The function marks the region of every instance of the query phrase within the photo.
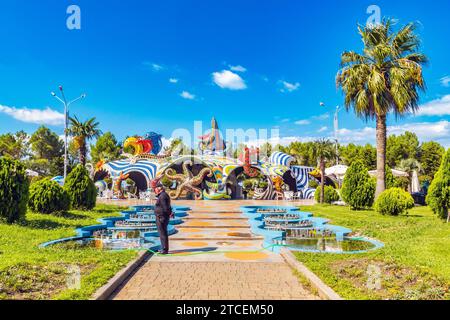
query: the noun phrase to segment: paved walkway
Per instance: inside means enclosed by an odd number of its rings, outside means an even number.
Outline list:
[[[279,255],[262,248],[262,238],[251,233],[246,217],[239,210],[240,205],[272,205],[268,202],[244,201],[223,201],[219,202],[203,201],[176,201],[173,205],[185,205],[192,208],[182,225],[176,227],[178,232],[170,238],[171,256],[154,256],[132,275],[115,293],[112,298],[125,300],[142,299],[260,299],[318,299],[302,286],[290,268]],[[280,205],[292,205],[292,203],[276,202]]]

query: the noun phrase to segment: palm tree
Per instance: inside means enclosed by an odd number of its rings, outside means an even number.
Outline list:
[[[376,119],[377,167],[377,180],[376,197],[385,190],[386,136],[386,118],[389,113],[394,113],[398,117],[418,109],[419,96],[418,90],[425,91],[425,84],[422,73],[422,67],[428,60],[426,56],[418,51],[420,42],[418,37],[415,33],[415,24],[411,23],[394,32],[392,20],[386,19],[382,24],[363,27],[358,27],[364,46],[362,55],[353,51],[344,52],[341,56],[341,68],[336,77],[337,86],[342,88],[345,96],[345,105],[347,109],[353,108],[357,116],[368,119]]]
[[[87,151],[87,140],[90,140],[94,138],[98,138],[101,134],[101,132],[98,128],[99,124],[96,120],[96,118],[92,118],[84,122],[79,121],[77,117],[69,118],[70,122],[70,126],[68,132],[74,139],[74,143],[75,147],[79,152],[79,162],[84,166],[86,165]]]
[[[325,174],[326,162],[335,159],[336,155],[335,147],[334,143],[327,139],[320,139],[315,141],[313,145],[312,153],[314,158],[318,160],[320,170],[321,178],[321,184],[320,203],[322,204],[324,201]]]
[[[416,173],[420,173],[422,170],[421,164],[415,159],[409,158],[411,159],[402,159],[397,169],[408,173],[409,177],[409,182],[408,189],[409,187],[409,192],[412,192],[412,183],[414,170]]]

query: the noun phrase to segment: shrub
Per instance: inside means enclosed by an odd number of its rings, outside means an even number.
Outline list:
[[[403,214],[407,214],[407,210],[408,210],[414,207],[414,201],[412,197],[409,193],[404,190],[400,188],[392,188],[384,191],[378,198],[375,203],[375,209],[378,213],[391,215],[396,216]]]
[[[372,207],[374,203],[376,183],[375,179],[370,177],[367,169],[361,161],[354,161],[347,170],[343,183],[341,193],[343,200],[353,209],[358,210]]]
[[[316,190],[319,186],[319,182],[318,184],[317,180],[311,179],[309,182],[309,188],[315,189],[316,187]]]
[[[331,186],[325,186],[324,191],[324,203],[331,204],[336,201],[340,201],[340,197],[337,191]],[[315,199],[318,203],[320,200],[320,198],[321,186],[320,186],[316,189],[315,194]]]
[[[25,167],[21,162],[4,157],[0,157],[0,218],[5,219],[7,223],[12,223],[17,221],[25,216],[26,212],[29,193],[29,178],[26,176]]]
[[[64,190],[66,190],[70,197],[71,201],[71,205],[73,209],[89,210],[95,207],[96,201],[97,191],[94,182],[90,179],[89,174],[86,168],[82,165],[78,165],[73,169],[67,177],[64,184]]]
[[[70,206],[70,198],[67,192],[56,182],[48,179],[44,179],[33,184],[30,188],[30,195],[28,203],[30,210],[40,213],[47,214],[62,212],[69,210]]]
[[[427,203],[431,208],[435,214],[444,219],[446,218],[450,209],[450,148],[446,153],[443,158],[439,169],[436,174],[428,190],[428,194],[426,199]]]
[[[400,188],[406,191],[407,191],[409,186],[410,182],[408,177],[398,177],[396,178],[395,179],[395,187]]]

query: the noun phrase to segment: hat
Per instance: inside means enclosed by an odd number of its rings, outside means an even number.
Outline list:
[[[163,186],[159,179],[155,179],[151,181],[150,185],[152,189],[159,188],[163,187]]]

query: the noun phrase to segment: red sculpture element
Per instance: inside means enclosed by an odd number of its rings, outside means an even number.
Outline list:
[[[250,161],[250,150],[247,146],[244,150],[244,164],[243,169],[244,167],[244,173],[248,176],[252,178],[257,176],[259,172],[258,171],[257,169],[252,167]],[[253,154],[257,153],[256,152],[252,147]]]
[[[160,179],[155,179],[150,182],[150,187],[153,189],[155,189],[160,181]]]

